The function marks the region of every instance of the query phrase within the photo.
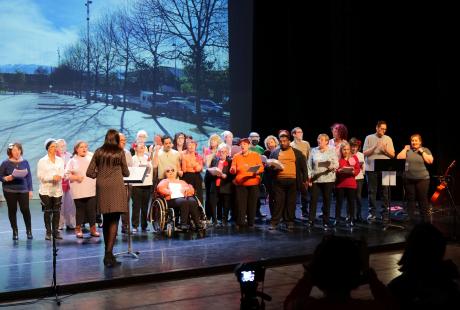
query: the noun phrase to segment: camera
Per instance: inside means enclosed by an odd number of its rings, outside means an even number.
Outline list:
[[[241,296],[241,300],[240,309],[264,309],[265,307],[264,300],[271,300],[271,297],[263,292],[263,283],[265,275],[265,267],[259,262],[253,262],[249,263],[243,263],[236,266],[235,271],[235,275],[237,279],[240,284]],[[262,284],[262,291],[257,291],[259,283],[260,281]],[[259,304],[258,296],[262,299]]]
[[[244,270],[240,272],[240,277],[239,281],[242,282],[251,282],[255,281],[255,270],[251,270],[245,271]]]

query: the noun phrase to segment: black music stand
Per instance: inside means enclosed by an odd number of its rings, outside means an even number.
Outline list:
[[[383,230],[386,230],[391,227],[401,229],[405,229],[405,227],[401,225],[396,225],[391,222],[391,186],[396,186],[396,176],[398,172],[403,172],[405,169],[405,159],[374,159],[374,171],[382,173],[382,186],[386,186],[388,196],[388,200],[387,215],[388,218],[385,224],[385,220]],[[384,185],[384,174],[388,174],[387,181]],[[392,174],[394,172],[394,179],[395,179],[394,183],[391,182]]]
[[[139,167],[128,167],[130,174],[128,177],[124,177],[124,181],[126,190],[128,196],[129,194],[129,190],[128,185],[135,183],[143,183],[145,177],[147,172],[147,166],[141,166]],[[120,255],[127,256],[138,259],[139,251],[132,251],[132,244],[131,231],[132,227],[131,220],[131,209],[128,202],[128,232],[127,230],[128,238],[128,250],[114,254],[115,257]],[[127,198],[129,202],[129,196]]]

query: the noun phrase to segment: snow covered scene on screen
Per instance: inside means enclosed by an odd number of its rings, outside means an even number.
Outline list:
[[[124,133],[130,143],[134,141],[137,132],[142,129],[148,131],[150,144],[155,134],[173,134],[182,131],[196,139],[200,147],[205,146],[210,135],[228,129],[230,116],[229,109],[228,0],[83,0],[79,1],[27,0],[8,1],[0,0],[0,109],[0,152],[6,159],[6,149],[9,143],[17,141],[23,144],[24,156],[35,170],[36,161],[46,153],[43,143],[47,138],[66,139],[70,153],[76,140],[87,140],[92,151],[102,144],[107,129],[114,128]]]

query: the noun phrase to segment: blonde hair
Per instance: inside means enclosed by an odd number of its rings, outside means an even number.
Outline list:
[[[266,149],[268,149],[268,143],[270,140],[274,140],[275,142],[276,148],[279,144],[279,141],[274,135],[271,135],[267,136],[264,140],[264,144]]]
[[[213,141],[217,141],[217,145],[221,144],[222,140],[220,136],[217,134],[213,134],[209,137],[208,142],[208,147],[211,148],[211,142]]]

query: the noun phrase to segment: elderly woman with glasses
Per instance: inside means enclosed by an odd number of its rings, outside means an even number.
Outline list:
[[[195,224],[197,229],[202,229],[197,201],[193,198],[195,191],[193,187],[184,181],[176,178],[176,170],[171,166],[166,166],[164,172],[165,174],[164,179],[161,180],[157,187],[157,193],[167,199],[168,207],[173,208],[176,212],[180,210],[180,214],[181,230],[188,230],[188,219],[190,214]]]

